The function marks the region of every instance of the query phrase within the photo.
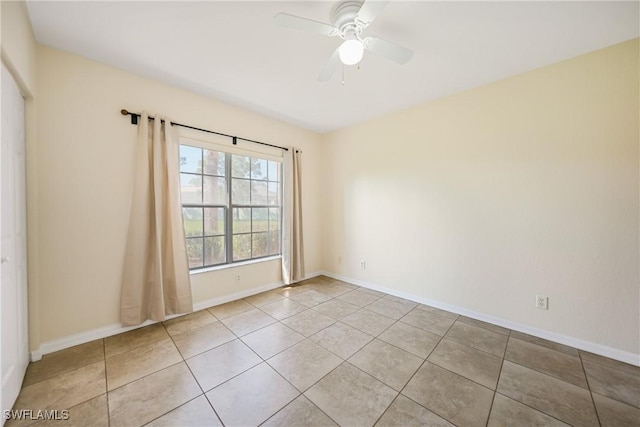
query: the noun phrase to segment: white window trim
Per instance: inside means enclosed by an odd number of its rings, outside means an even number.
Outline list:
[[[190,275],[197,275],[197,274],[234,268],[248,265],[255,264],[277,260],[281,259],[283,255],[274,255],[266,257],[253,259],[226,264],[222,264],[214,266],[206,267],[195,269],[189,271]]]

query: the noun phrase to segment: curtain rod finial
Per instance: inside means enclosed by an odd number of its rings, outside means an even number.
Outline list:
[[[136,125],[138,124],[138,114],[127,112],[129,111],[125,109],[121,109],[121,111],[120,111],[123,116],[130,115],[131,117],[131,124]]]

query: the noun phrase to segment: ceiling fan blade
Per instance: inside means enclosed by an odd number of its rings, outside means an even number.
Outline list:
[[[400,64],[404,64],[410,60],[413,55],[413,51],[409,49],[383,39],[372,37],[367,37],[364,41],[364,48],[369,51],[377,55],[384,57]]]
[[[363,27],[370,25],[378,15],[386,6],[390,0],[366,0],[359,10],[357,14],[356,19]]]
[[[335,71],[341,63],[339,56],[339,48],[337,48],[332,55],[329,60],[320,73],[316,79],[320,82],[326,82],[330,80]]]
[[[338,29],[331,25],[317,21],[312,20],[305,18],[284,13],[278,13],[274,18],[274,24],[287,28],[312,32],[330,36],[336,35],[338,33]]]

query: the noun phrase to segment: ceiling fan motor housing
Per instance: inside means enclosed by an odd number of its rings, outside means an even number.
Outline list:
[[[331,18],[334,26],[339,29],[339,34],[342,39],[346,40],[355,39],[353,38],[359,39],[363,28],[369,24],[367,23],[362,23],[357,20],[357,15],[364,1],[347,0],[339,3],[333,9]]]

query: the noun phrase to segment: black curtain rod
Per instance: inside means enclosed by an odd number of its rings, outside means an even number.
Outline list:
[[[222,133],[200,128],[192,126],[174,122],[170,122],[171,125],[178,126],[195,130],[218,135],[227,137],[232,138],[233,145],[237,145],[237,141],[240,140],[253,143],[280,149],[287,151],[289,150],[288,148],[275,145],[254,140],[239,137]],[[132,113],[125,109],[121,109],[121,114],[125,116],[127,115],[131,116],[131,124],[136,125],[138,124],[138,118],[142,116],[137,113]],[[149,115],[149,120],[155,120],[155,118]]]

